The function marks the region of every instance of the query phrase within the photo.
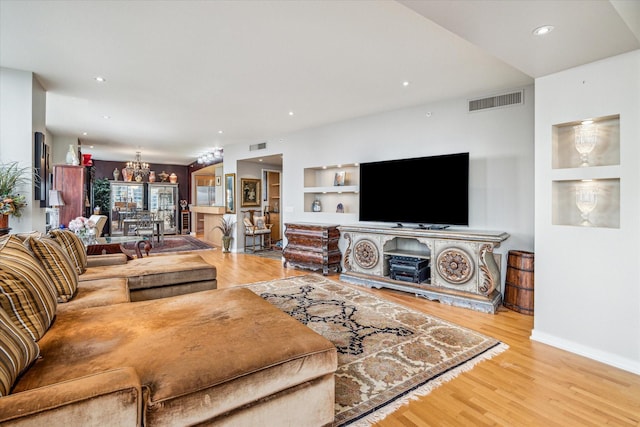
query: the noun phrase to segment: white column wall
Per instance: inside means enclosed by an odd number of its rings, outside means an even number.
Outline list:
[[[532,339],[598,360],[636,373],[640,372],[640,206],[640,50],[536,79],[535,138],[536,174],[535,273],[535,321]],[[620,166],[607,169],[620,172],[620,229],[552,225],[552,181],[559,171],[552,171],[552,125],[615,114],[620,114]]]
[[[46,134],[45,122],[46,98],[44,89],[30,72],[5,68],[0,68],[0,162],[5,163],[16,161],[23,166],[33,166],[34,158],[34,132],[39,131]],[[39,201],[33,201],[33,183],[21,189],[21,194],[25,194],[29,205],[24,209],[20,218],[10,216],[9,223],[12,233],[36,230],[44,232],[46,227],[45,208],[40,208]]]

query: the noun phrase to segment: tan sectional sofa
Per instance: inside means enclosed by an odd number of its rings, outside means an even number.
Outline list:
[[[53,274],[15,238],[0,238],[0,298],[0,357],[0,425],[33,426],[105,426],[156,426],[214,425],[229,426],[278,425],[303,426],[330,425],[333,421],[334,395],[334,372],[337,366],[336,349],[330,342],[246,289],[208,290],[146,301],[129,302],[128,279],[114,277],[80,281],[68,302],[59,302],[62,286],[49,276]],[[18,283],[34,296],[30,304],[38,307],[34,331],[28,331],[6,311],[7,288]]]

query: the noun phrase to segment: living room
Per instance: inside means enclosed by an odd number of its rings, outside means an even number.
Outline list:
[[[280,208],[284,223],[319,222],[329,224],[353,224],[358,222],[356,207],[345,204],[345,213],[336,213],[336,206],[325,204],[320,212],[311,212],[305,199],[304,168],[465,152],[470,152],[469,229],[506,231],[511,236],[494,251],[500,256],[502,288],[506,272],[507,254],[512,248],[536,253],[535,315],[531,320],[531,345],[548,345],[571,353],[570,357],[585,357],[627,372],[629,383],[637,385],[640,372],[640,278],[636,266],[640,256],[636,243],[640,234],[637,193],[640,182],[637,165],[640,156],[636,143],[640,135],[636,118],[640,114],[638,80],[640,52],[636,50],[588,62],[495,91],[452,96],[327,123],[224,147],[224,173],[235,173],[238,178],[260,178],[260,167],[242,162],[262,156],[282,155],[282,204]],[[8,159],[31,160],[32,153],[24,149],[34,130],[46,131],[59,160],[68,143],[56,143],[57,136],[46,129],[47,89],[32,75],[33,70],[2,69],[2,138],[0,148],[3,163]],[[565,170],[553,166],[554,129],[559,125],[611,116],[620,116],[620,161],[617,165]],[[620,183],[617,205],[618,225],[599,227],[558,224],[555,218],[558,209],[554,183],[594,178],[598,180],[618,179]],[[448,184],[446,175],[441,182],[406,183],[399,177],[388,176],[389,190],[381,190],[380,203],[411,205],[418,210],[429,209],[429,187]],[[469,113],[469,99],[493,96],[522,90],[522,103]],[[42,209],[33,209],[20,221],[11,225],[17,232],[43,228],[44,216]],[[414,185],[416,197],[410,201],[393,201],[393,187]],[[266,141],[266,148],[258,153],[249,151],[249,144]],[[232,241],[232,250],[240,256],[242,241],[237,238]],[[478,324],[484,325],[493,321],[478,317]],[[454,316],[465,316],[457,309],[451,309]],[[26,139],[27,143],[15,145],[12,141]],[[636,397],[631,399],[631,406],[638,405]],[[436,311],[446,311],[447,307],[439,306]],[[215,254],[215,262],[225,262]]]

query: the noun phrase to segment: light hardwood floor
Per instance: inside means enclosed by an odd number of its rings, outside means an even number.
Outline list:
[[[372,292],[396,302],[497,338],[510,346],[508,350],[490,360],[479,363],[471,370],[442,385],[429,394],[401,408],[375,425],[380,427],[413,426],[472,426],[491,425],[514,426],[602,426],[607,425],[640,426],[640,376],[530,340],[533,318],[503,308],[495,315],[478,313],[470,310],[448,306],[392,290],[373,290]],[[308,274],[308,271],[283,268],[280,261],[241,253],[224,253],[220,250],[198,252],[209,262],[217,266],[219,289],[249,283]],[[331,279],[338,280],[338,275],[330,275]]]

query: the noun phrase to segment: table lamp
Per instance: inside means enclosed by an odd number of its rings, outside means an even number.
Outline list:
[[[51,206],[50,217],[50,224],[52,229],[58,229],[60,224],[59,221],[59,206],[64,206],[65,203],[59,190],[49,190],[49,205]]]

